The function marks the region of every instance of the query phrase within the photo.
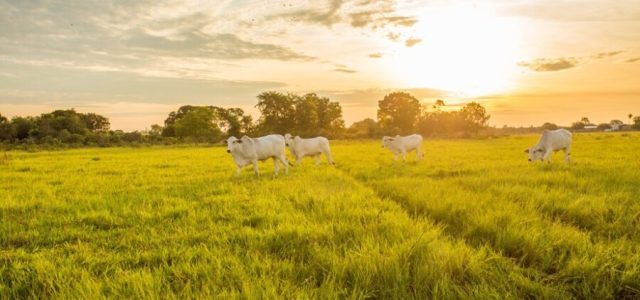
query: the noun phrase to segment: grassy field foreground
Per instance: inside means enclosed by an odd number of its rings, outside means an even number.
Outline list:
[[[579,134],[574,137],[573,164],[565,166],[559,153],[552,164],[529,164],[523,151],[537,141],[537,136],[520,136],[490,140],[428,140],[424,142],[425,160],[419,162],[395,163],[377,141],[332,143],[337,166],[314,167],[311,159],[274,179],[272,161],[261,164],[262,177],[255,179],[248,167],[240,178],[233,178],[234,164],[224,148],[119,148],[27,153],[10,151],[5,158],[0,157],[0,298],[77,298],[124,297],[147,298],[431,298],[640,298],[640,134]]]

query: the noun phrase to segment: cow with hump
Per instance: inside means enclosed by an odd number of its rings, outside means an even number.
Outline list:
[[[394,155],[394,160],[397,160],[398,155],[402,155],[403,161],[406,161],[406,153],[416,150],[416,159],[419,160],[423,158],[423,154],[421,148],[423,140],[422,136],[418,134],[413,134],[408,136],[404,136],[396,135],[395,137],[385,136],[382,139],[382,147],[386,148],[391,151]]]
[[[560,150],[563,150],[565,155],[565,162],[568,163],[570,162],[572,139],[572,133],[565,129],[559,129],[555,130],[545,130],[536,145],[524,151],[529,155],[528,162],[533,162],[539,159],[542,161],[550,161],[551,154]]]
[[[285,141],[283,136],[274,134],[255,138],[244,136],[239,139],[233,136],[229,137],[226,142],[227,144],[227,152],[231,154],[237,167],[236,175],[239,176],[242,168],[250,164],[253,164],[255,175],[259,177],[258,161],[263,161],[272,158],[275,166],[275,175],[278,175],[279,169],[279,163],[285,167],[285,173],[288,174],[288,163],[285,153]]]
[[[329,144],[329,140],[324,137],[317,137],[305,139],[298,136],[293,136],[287,133],[285,136],[285,141],[290,151],[295,158],[298,165],[300,165],[303,157],[312,156],[315,158],[315,164],[320,165],[320,158],[321,154],[324,154],[329,164],[334,164]]]

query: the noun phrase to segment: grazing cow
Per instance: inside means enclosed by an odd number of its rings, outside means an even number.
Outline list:
[[[543,161],[550,161],[551,154],[560,150],[563,150],[565,154],[565,162],[569,164],[570,160],[572,139],[572,134],[568,130],[562,129],[558,129],[556,130],[545,130],[537,144],[529,149],[525,150],[525,153],[529,154],[529,161],[532,162],[539,159]]]
[[[318,137],[306,139],[303,139],[298,136],[293,137],[291,134],[285,134],[285,140],[286,144],[291,152],[294,156],[298,165],[300,165],[303,157],[308,156],[313,156],[315,159],[315,164],[318,165],[320,164],[320,155],[323,154],[325,155],[329,164],[334,164],[331,153],[328,139],[324,137]]]
[[[422,136],[418,134],[412,134],[414,135],[404,136],[397,135],[394,137],[384,136],[382,140],[382,147],[389,149],[394,155],[394,160],[398,161],[397,160],[398,155],[402,154],[403,161],[406,161],[406,153],[415,150],[416,152],[416,159],[419,160],[423,158],[423,154],[421,149],[421,145],[423,140]]]
[[[283,135],[269,135],[252,139],[246,135],[239,139],[233,136],[229,137],[226,142],[227,144],[227,152],[231,154],[237,166],[236,175],[240,176],[241,168],[252,163],[256,176],[259,176],[258,161],[263,161],[272,158],[275,165],[275,175],[278,175],[279,169],[279,161],[285,168],[285,173],[288,173],[288,162],[285,153],[285,143]]]

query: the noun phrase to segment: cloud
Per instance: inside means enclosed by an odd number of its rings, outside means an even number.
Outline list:
[[[591,58],[596,59],[601,59],[618,55],[619,54],[625,52],[623,51],[614,51],[610,52],[602,52],[591,56]]]
[[[396,42],[400,40],[401,35],[397,33],[389,33],[385,36],[390,40]]]
[[[383,56],[383,54],[379,52],[375,53],[372,53],[368,55],[368,57],[373,58],[382,58]]]
[[[405,41],[405,46],[408,47],[412,47],[421,42],[422,42],[422,39],[416,38],[410,38]]]
[[[231,104],[253,104],[256,95],[265,90],[283,88],[286,84],[278,82],[258,81],[224,80],[181,78],[169,78],[135,74],[127,72],[97,72],[88,70],[46,66],[16,64],[0,61],[0,69],[10,71],[16,78],[3,78],[0,82],[0,103],[33,104],[63,102],[61,103],[78,102],[110,103],[119,102],[160,103],[185,103],[218,105]]]
[[[584,22],[639,21],[640,19],[640,7],[636,0],[601,1],[599,0],[583,0],[579,1],[573,0],[541,0],[537,1],[505,1],[498,10],[500,14],[510,16],[520,16],[529,18],[565,22]]]
[[[577,57],[555,58],[542,58],[536,59],[529,61],[522,61],[517,63],[518,66],[527,68],[533,71],[541,72],[552,71],[557,71],[569,69],[590,61],[603,59],[615,56],[625,51],[611,51],[609,52],[602,52],[587,56]]]
[[[283,61],[298,60],[311,60],[315,58],[294,51],[285,47],[272,44],[255,43],[244,40],[233,34],[217,34],[211,35],[198,32],[192,32],[173,37],[156,36],[143,32],[134,32],[126,41],[127,45],[135,49],[164,56],[168,56],[181,57],[181,56],[215,58],[220,59],[249,59],[254,58],[279,60]]]
[[[348,73],[356,73],[357,71],[351,69],[340,67],[336,68],[333,70],[337,72]]]
[[[214,15],[203,14],[201,6],[189,9],[190,2],[177,2],[158,4],[152,1],[114,2],[99,1],[80,5],[68,2],[60,3],[18,1],[10,2],[1,1],[0,9],[0,59],[28,64],[36,63],[97,70],[111,70],[124,71],[146,69],[150,72],[176,72],[176,68],[166,62],[197,60],[200,66],[209,64],[209,69],[215,69],[225,61],[251,59],[287,61],[309,61],[315,59],[285,46],[262,41],[257,42],[248,37],[218,30],[222,21]],[[215,11],[215,6],[220,4],[211,4]]]
[[[640,61],[640,57],[634,57],[636,58],[631,58],[625,61],[628,63],[633,63],[639,61]]]
[[[539,72],[554,71],[558,71],[573,68],[578,64],[578,60],[574,58],[558,58],[556,59],[537,59],[532,61],[526,62],[518,62],[519,66],[528,68],[531,70]]]
[[[268,17],[267,20],[285,20],[291,22],[299,22],[314,25],[319,25],[329,27],[339,24],[347,24],[355,28],[369,28],[376,29],[393,26],[411,27],[417,23],[418,19],[412,16],[408,16],[396,15],[395,0],[317,0],[311,2],[309,7],[290,12],[275,14]]]

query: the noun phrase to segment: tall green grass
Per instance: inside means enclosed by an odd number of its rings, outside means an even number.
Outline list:
[[[536,136],[525,136],[492,140],[429,140],[424,142],[425,160],[420,162],[394,163],[378,142],[333,142],[337,167],[314,167],[311,160],[274,179],[272,163],[260,164],[262,176],[256,179],[248,169],[235,179],[233,162],[223,148],[194,148],[91,149],[33,153],[11,152],[0,163],[0,298],[354,298],[481,298],[631,298],[640,296],[639,213],[640,153],[630,150],[640,142],[640,135],[576,135],[572,165],[564,166],[559,158],[551,165],[529,164],[521,151],[535,142]]]

